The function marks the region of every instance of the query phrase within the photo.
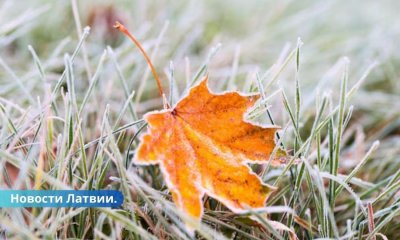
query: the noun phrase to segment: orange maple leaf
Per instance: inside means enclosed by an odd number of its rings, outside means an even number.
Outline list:
[[[244,211],[247,207],[256,208],[263,207],[268,197],[276,188],[263,183],[259,177],[251,171],[246,162],[267,163],[275,146],[274,138],[277,127],[265,127],[247,122],[244,118],[246,111],[253,106],[260,96],[257,94],[245,96],[235,92],[230,92],[218,95],[210,92],[207,86],[207,76],[198,85],[192,88],[187,97],[178,102],[174,108],[165,103],[166,110],[145,113],[144,118],[149,124],[148,132],[142,136],[140,144],[135,155],[134,162],[138,164],[159,164],[169,189],[177,206],[189,215],[199,220],[203,212],[202,198],[205,193],[221,202],[234,212],[239,213]],[[117,22],[114,27],[129,37],[140,50],[148,63],[156,81],[160,95],[165,97],[160,80],[149,57],[139,42],[121,23]],[[272,159],[272,165],[279,165],[286,160],[286,153],[279,149],[276,158]]]
[[[235,213],[243,212],[247,208],[258,208],[263,207],[268,197],[276,188],[263,183],[259,177],[251,171],[246,163],[267,163],[275,146],[274,138],[277,127],[265,127],[253,124],[243,119],[247,110],[252,107],[260,96],[258,94],[245,96],[236,92],[228,92],[221,94],[211,93],[207,86],[207,76],[199,84],[191,89],[187,97],[178,102],[174,108],[146,113],[144,119],[150,124],[147,132],[142,137],[135,156],[134,162],[138,164],[159,164],[174,201],[179,208],[191,216],[197,219],[201,218],[203,211],[202,197],[206,194],[218,200]],[[272,165],[280,165],[280,161],[272,161]]]

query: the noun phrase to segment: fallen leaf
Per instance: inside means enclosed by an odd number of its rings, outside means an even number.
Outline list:
[[[249,95],[243,95],[236,92],[228,92],[221,94],[211,93],[207,86],[207,76],[200,83],[192,88],[187,96],[177,103],[175,108],[156,111],[145,114],[144,118],[150,126],[147,131],[141,138],[141,142],[138,147],[134,162],[141,165],[159,164],[174,201],[179,208],[196,219],[200,219],[203,212],[202,197],[206,194],[218,200],[235,213],[240,213],[249,208],[255,208],[264,207],[266,200],[275,188],[263,183],[261,179],[251,171],[247,163],[267,163],[275,146],[274,136],[278,128],[274,126],[267,127],[251,123],[244,119],[245,114],[255,103],[259,98],[259,94]],[[272,166],[282,164],[280,159],[271,161]]]

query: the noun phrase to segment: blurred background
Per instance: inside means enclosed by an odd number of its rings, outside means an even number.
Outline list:
[[[165,92],[169,93],[171,80],[175,86],[172,101],[176,103],[198,73],[204,74],[204,69],[208,70],[211,88],[216,91],[228,90],[255,91],[257,73],[262,77],[267,95],[271,95],[271,109],[277,124],[288,128],[283,139],[290,150],[293,140],[293,128],[289,123],[289,117],[284,108],[280,92],[285,92],[292,107],[295,102],[295,81],[298,76],[301,89],[301,135],[308,136],[316,111],[315,104],[324,96],[328,96],[331,110],[339,101],[340,84],[347,60],[349,60],[349,90],[362,79],[362,83],[347,104],[354,106],[352,117],[344,134],[343,158],[340,172],[347,173],[358,163],[375,140],[380,140],[381,144],[367,168],[374,170],[362,172],[358,177],[370,182],[376,183],[396,173],[400,166],[400,32],[399,1],[384,0],[380,1],[307,1],[212,0],[196,1],[132,1],[124,0],[110,1],[94,0],[90,1],[0,0],[0,100],[3,110],[0,137],[5,143],[12,131],[4,127],[11,118],[17,127],[28,130],[37,123],[35,117],[43,111],[42,104],[59,83],[61,88],[68,91],[68,83],[59,81],[65,68],[65,55],[72,56],[76,99],[80,103],[87,101],[81,116],[85,142],[90,142],[100,136],[103,115],[108,105],[111,122],[117,126],[133,122],[145,112],[162,107],[162,101],[158,94],[155,82],[141,53],[127,38],[112,27],[116,20],[123,23],[141,43],[151,57],[161,77]],[[119,115],[129,93],[136,91],[125,114]],[[63,98],[60,93],[56,100],[60,111],[57,117],[64,118]],[[134,134],[128,131],[127,138],[121,140],[121,152],[125,152],[128,138]],[[54,135],[63,132],[62,123],[56,124]],[[84,100],[89,85],[93,87],[90,97]],[[74,55],[81,38],[85,38],[79,52]],[[37,156],[41,150],[34,147],[32,157]],[[297,46],[301,46],[299,58],[295,55]],[[296,76],[296,62],[300,64]]]
[[[99,58],[107,45],[117,49],[118,61],[126,75],[128,84],[132,87],[139,84],[137,64],[144,68],[145,64],[137,49],[112,27],[114,21],[118,20],[125,24],[154,57],[154,62],[160,72],[168,72],[169,61],[173,61],[176,81],[182,81],[197,70],[206,59],[213,47],[222,44],[210,63],[210,74],[215,80],[227,78],[239,85],[254,72],[264,73],[275,64],[280,63],[296,45],[298,37],[304,44],[301,50],[301,80],[304,93],[314,90],[319,83],[330,74],[343,56],[350,58],[350,83],[354,83],[375,60],[380,64],[370,75],[358,97],[363,99],[358,102],[357,107],[370,109],[373,114],[387,117],[395,113],[386,111],[393,110],[398,102],[399,84],[397,67],[399,60],[399,35],[400,31],[398,13],[400,3],[393,1],[338,1],[317,2],[313,1],[126,1],[51,1],[29,0],[21,2],[2,0],[0,4],[0,55],[6,64],[19,76],[24,75],[32,66],[33,62],[27,46],[32,45],[40,59],[47,60],[48,81],[54,84],[57,73],[63,69],[62,55],[73,51],[85,26],[90,26],[91,30],[85,45],[84,57],[76,59],[77,71],[84,69],[91,74],[82,75],[78,87],[84,89],[88,81],[87,77],[93,75]],[[2,96],[9,96],[8,72],[2,68],[0,79],[2,86]],[[294,64],[290,64],[279,78],[284,82],[293,83]],[[35,80],[26,80],[26,87],[34,93],[40,93],[40,89],[35,89]],[[101,86],[107,86],[115,76],[101,76]],[[155,85],[152,80],[148,82],[150,96],[153,92]],[[335,77],[325,84],[338,84],[340,78]]]

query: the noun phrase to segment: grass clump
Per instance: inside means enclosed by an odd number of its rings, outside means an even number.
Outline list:
[[[300,239],[332,238],[337,239],[399,239],[399,206],[398,192],[400,187],[399,136],[399,97],[397,43],[400,30],[393,1],[362,3],[350,1],[345,9],[340,2],[321,3],[301,2],[260,3],[239,1],[205,1],[201,3],[164,3],[153,1],[137,2],[117,1],[111,5],[102,1],[49,3],[38,0],[29,0],[22,4],[5,0],[0,6],[0,178],[2,188],[29,189],[117,189],[123,192],[125,201],[121,209],[80,208],[0,209],[1,236],[11,239],[49,239],[60,238],[105,239],[192,239],[182,223],[183,215],[175,208],[157,166],[136,167],[131,162],[141,132],[147,127],[141,116],[150,110],[162,108],[155,84],[149,79],[151,73],[141,55],[128,41],[115,33],[112,27],[115,20],[123,21],[132,28],[163,78],[163,84],[169,91],[167,99],[172,104],[205,73],[209,73],[211,87],[216,90],[260,91],[264,104],[251,116],[262,122],[280,125],[279,141],[293,156],[287,165],[277,168],[253,168],[266,182],[279,188],[264,208],[244,215],[235,215],[213,199],[207,198],[203,222],[196,227],[196,239],[288,239],[296,236]],[[384,18],[377,12],[385,12]]]

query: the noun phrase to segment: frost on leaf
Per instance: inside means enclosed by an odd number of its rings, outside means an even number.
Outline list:
[[[264,127],[252,124],[244,120],[244,116],[247,110],[252,107],[259,98],[259,95],[244,96],[236,92],[229,92],[221,94],[211,93],[207,86],[207,77],[196,86],[192,88],[187,96],[177,103],[175,108],[147,113],[144,117],[149,125],[147,132],[143,135],[134,160],[135,164],[159,164],[174,201],[179,208],[191,216],[197,219],[201,218],[203,211],[202,197],[206,194],[218,200],[235,213],[239,213],[249,208],[258,208],[263,207],[268,197],[275,188],[265,184],[261,180],[256,174],[252,173],[246,163],[267,163],[275,146],[274,138],[277,127]],[[281,162],[272,160],[272,165],[280,165]]]

